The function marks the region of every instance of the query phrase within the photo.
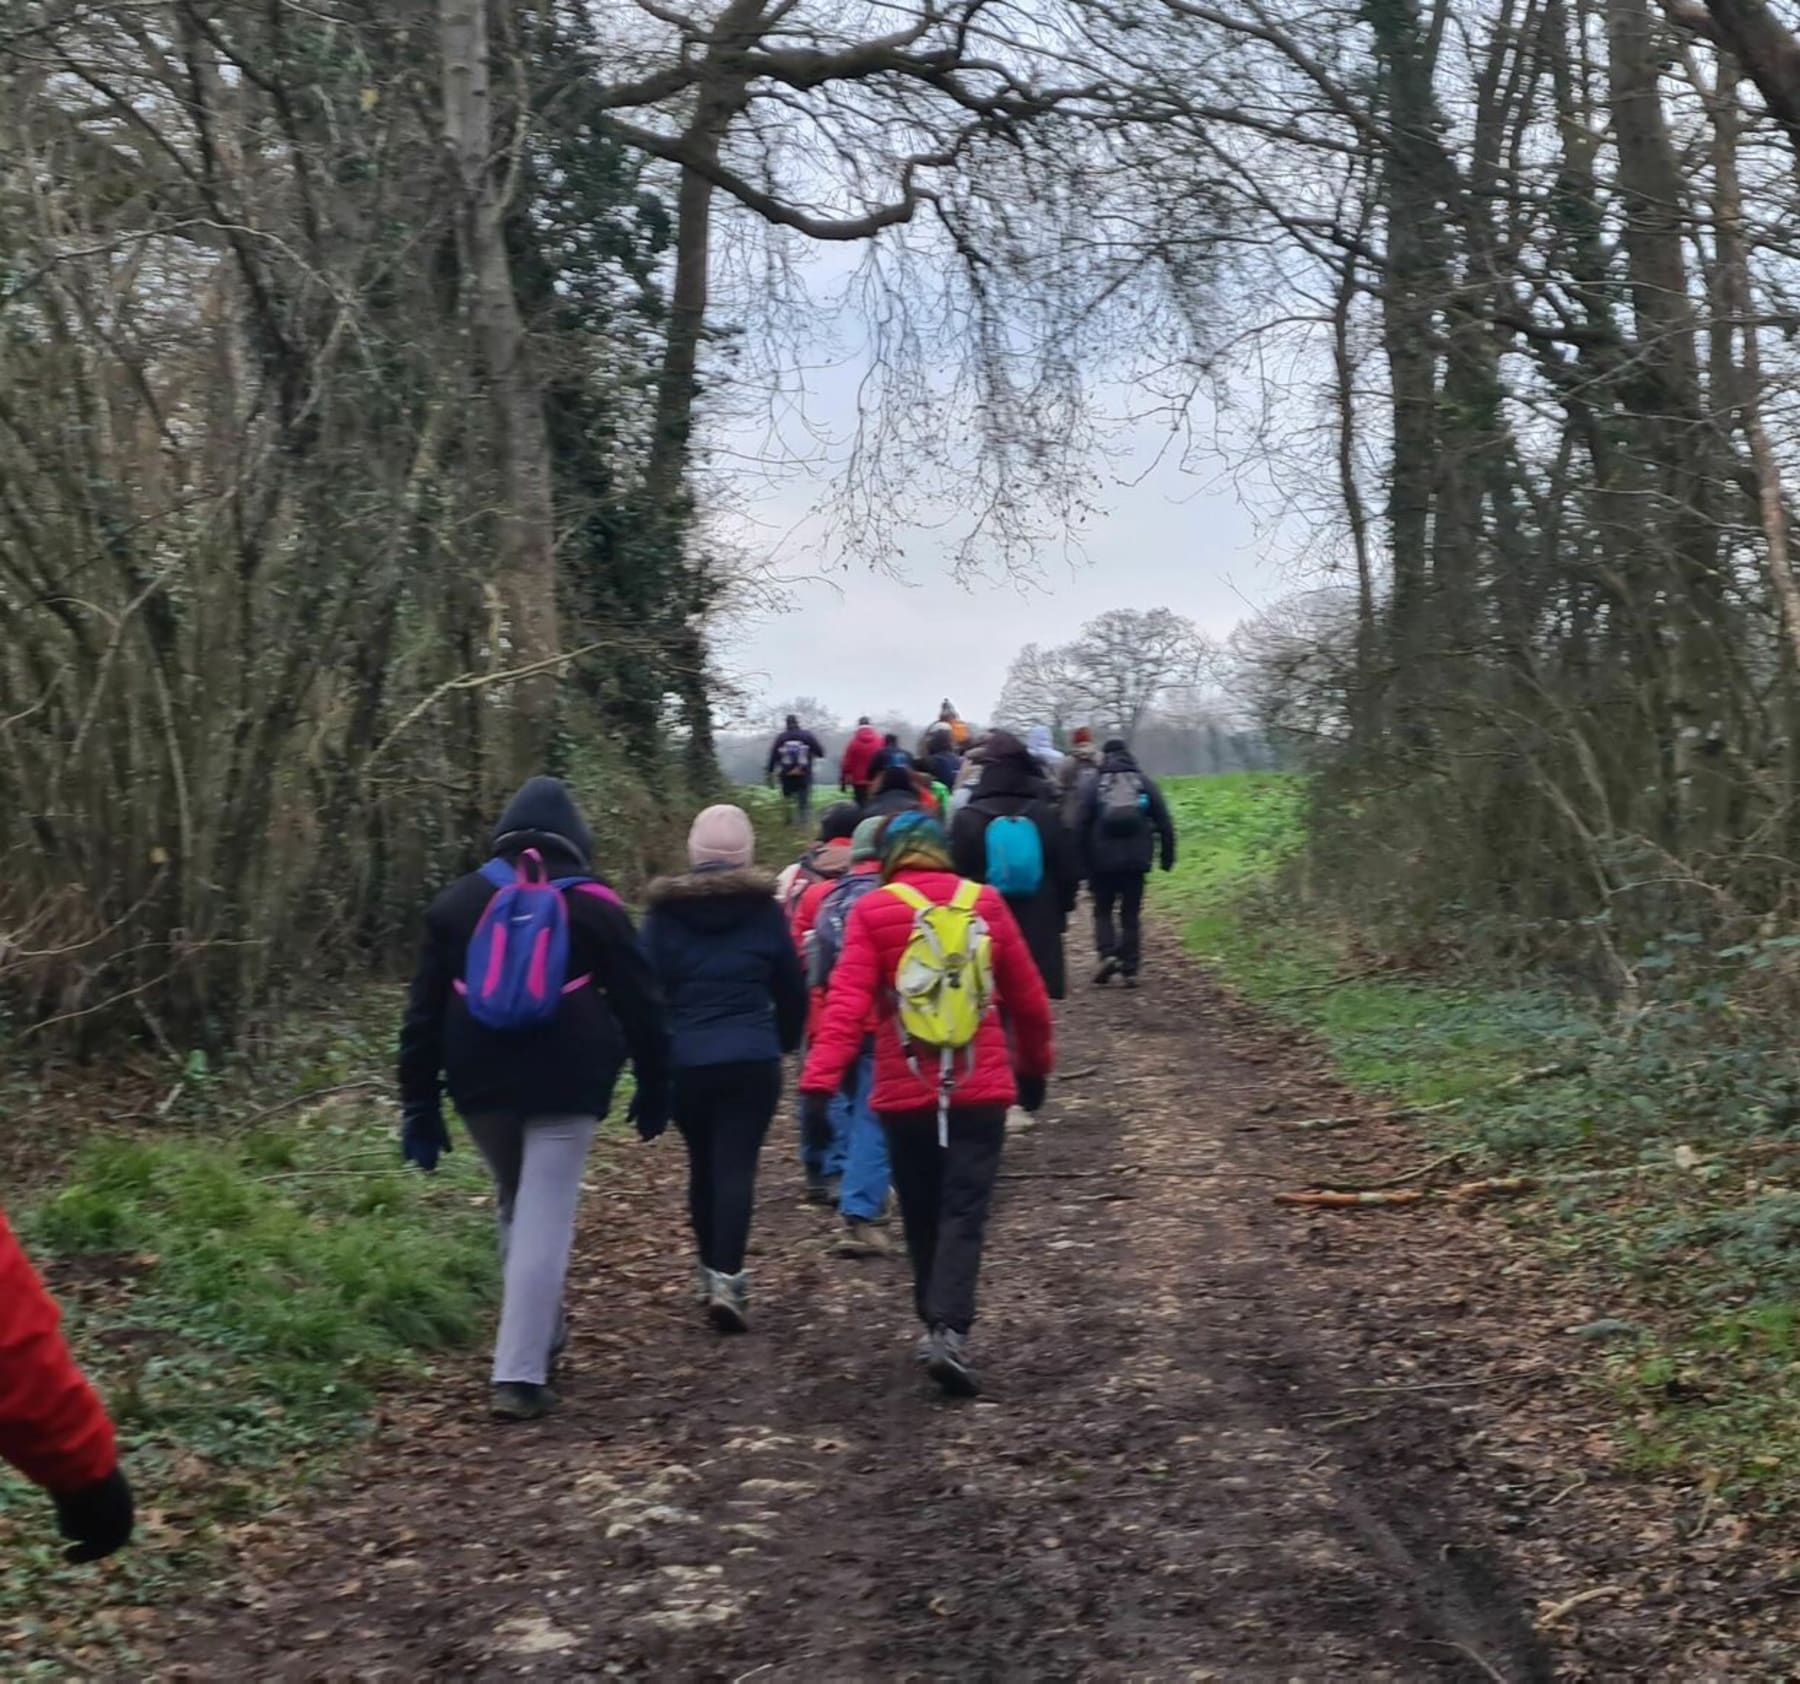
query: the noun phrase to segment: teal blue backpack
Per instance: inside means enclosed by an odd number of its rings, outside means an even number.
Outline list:
[[[1045,862],[1042,840],[1037,825],[1023,814],[993,818],[986,830],[986,882],[1004,897],[1011,899],[1027,899],[1036,894],[1044,882]]]

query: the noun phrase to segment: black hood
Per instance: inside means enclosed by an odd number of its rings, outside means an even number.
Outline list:
[[[1021,740],[1008,732],[993,732],[985,741],[975,795],[1033,795],[1042,791],[1045,781],[1038,762]]]
[[[558,856],[582,872],[592,869],[593,836],[566,784],[555,777],[540,776],[530,779],[509,802],[495,830],[493,848],[501,857],[512,857],[533,846],[547,856]]]
[[[1131,771],[1140,771],[1137,761],[1128,749],[1114,748],[1105,752],[1100,769],[1104,772]]]
[[[714,868],[660,878],[651,883],[647,896],[648,905],[661,914],[672,916],[700,930],[719,932],[741,924],[772,903],[778,888],[776,877],[757,868]]]

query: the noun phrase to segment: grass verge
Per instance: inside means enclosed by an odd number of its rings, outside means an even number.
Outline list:
[[[1800,1074],[1780,1027],[1744,1007],[1729,970],[1785,961],[1774,951],[1733,950],[1704,965],[1679,933],[1639,965],[1650,986],[1628,1025],[1608,1020],[1563,993],[1476,975],[1385,975],[1353,924],[1306,888],[1304,782],[1288,776],[1172,780],[1183,857],[1175,874],[1156,883],[1154,905],[1180,924],[1187,946],[1236,991],[1274,1016],[1323,1039],[1350,1085],[1412,1110],[1434,1150],[1458,1154],[1458,1175],[1532,1177],[1539,1191],[1506,1209],[1533,1242],[1581,1274],[1604,1313],[1595,1322],[1593,1379],[1612,1393],[1626,1455],[1638,1467],[1696,1482],[1742,1517],[1793,1520],[1800,1494]]]
[[[251,1089],[290,1094],[331,1089],[372,1073],[388,1037],[393,1001],[381,996],[379,1030],[343,1019],[311,1025],[307,1044],[247,1074],[197,1080],[182,1130],[102,1136],[82,1148],[60,1189],[17,1217],[30,1250],[64,1305],[69,1341],[114,1413],[141,1508],[138,1545],[101,1569],[63,1567],[45,1498],[22,1480],[0,1476],[0,1640],[13,1678],[130,1674],[132,1635],[157,1603],[188,1593],[234,1543],[234,1531],[332,1466],[334,1456],[360,1440],[384,1391],[430,1383],[438,1357],[479,1338],[496,1284],[484,1178],[465,1139],[432,1179],[402,1169],[378,1088],[352,1090],[261,1118]]]

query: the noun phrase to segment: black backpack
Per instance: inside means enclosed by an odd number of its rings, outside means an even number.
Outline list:
[[[1141,835],[1148,825],[1149,796],[1147,786],[1141,774],[1134,770],[1120,769],[1100,774],[1098,786],[1098,826],[1103,835],[1122,839]]]

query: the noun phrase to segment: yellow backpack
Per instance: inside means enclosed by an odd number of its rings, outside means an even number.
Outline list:
[[[970,1055],[994,997],[991,934],[975,910],[982,886],[965,880],[948,903],[935,903],[906,883],[890,883],[884,889],[905,903],[914,913],[913,927],[893,977],[898,1029],[911,1067],[923,1078],[916,1058],[919,1048],[938,1053],[940,1142],[947,1138],[947,1114],[958,1055]]]

